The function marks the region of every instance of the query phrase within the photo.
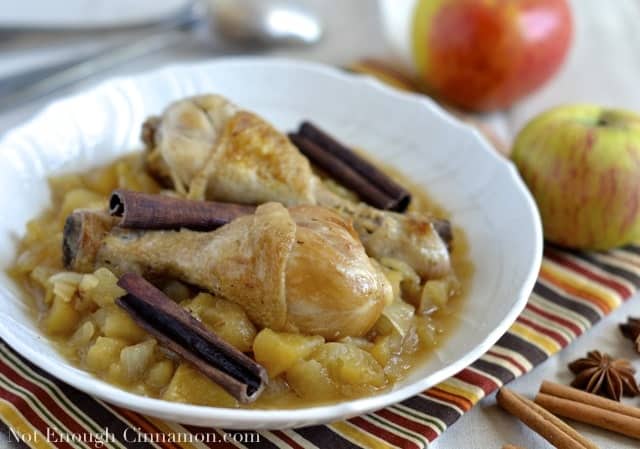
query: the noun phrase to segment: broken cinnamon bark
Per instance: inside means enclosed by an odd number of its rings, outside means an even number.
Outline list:
[[[157,339],[160,344],[179,355],[223,388],[241,403],[252,403],[261,393],[268,379],[267,373],[263,367],[208,330],[197,320],[163,293],[139,275],[132,273],[128,273],[119,278],[118,285],[128,292],[116,301],[139,325]]]
[[[123,189],[119,189],[112,192],[109,204],[109,212],[113,216],[122,218],[118,225],[125,228],[148,229],[173,229],[186,228],[199,231],[208,231],[216,229],[243,215],[249,215],[255,212],[255,206],[207,201],[197,201],[161,195],[146,194]]]
[[[298,134],[313,142],[324,150],[345,163],[367,180],[367,181],[386,194],[391,200],[387,209],[402,212],[406,210],[411,200],[410,193],[373,164],[310,122],[306,121],[300,125]]]

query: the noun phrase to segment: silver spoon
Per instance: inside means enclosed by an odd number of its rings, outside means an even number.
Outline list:
[[[296,44],[309,45],[318,41],[322,35],[322,25],[312,13],[297,3],[284,0],[208,0],[196,3],[183,14],[170,21],[151,29],[141,38],[110,47],[96,54],[75,59],[58,65],[30,70],[0,79],[0,110],[8,110],[48,95],[111,68],[149,54],[178,44],[185,39],[185,34],[204,23],[208,26],[211,34],[225,44],[244,47],[261,48]]]

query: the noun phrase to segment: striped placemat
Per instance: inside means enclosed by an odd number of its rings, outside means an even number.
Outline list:
[[[525,309],[507,333],[480,359],[450,379],[410,399],[374,413],[327,425],[280,431],[241,432],[181,425],[140,415],[93,398],[50,376],[21,357],[5,344],[0,341],[0,417],[4,423],[0,429],[0,438],[9,439],[19,447],[48,448],[206,448],[330,448],[334,449],[387,448],[420,449],[435,439],[481,399],[504,384],[525,373],[568,344],[631,296],[640,285],[640,246],[634,245],[607,252],[576,252],[564,250],[547,245],[538,279]]]

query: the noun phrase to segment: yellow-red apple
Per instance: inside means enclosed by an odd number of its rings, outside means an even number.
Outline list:
[[[576,105],[554,108],[536,117],[521,130],[516,138],[511,157],[535,199],[540,211],[546,239],[564,246],[586,249],[608,249],[635,241],[640,237],[640,115],[630,111],[611,109],[590,105]]]
[[[513,102],[538,88],[556,72],[567,55],[572,35],[572,20],[567,0],[417,0],[413,29],[413,54],[420,75],[430,93],[442,100],[465,109],[483,111],[510,106]]]

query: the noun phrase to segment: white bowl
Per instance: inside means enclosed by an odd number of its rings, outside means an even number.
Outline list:
[[[452,221],[464,229],[470,243],[470,256],[476,268],[471,288],[459,317],[461,322],[435,353],[390,391],[374,396],[331,405],[294,410],[235,410],[173,403],[130,394],[68,364],[41,334],[27,310],[18,287],[2,271],[0,275],[0,336],[16,351],[45,370],[81,390],[115,404],[155,417],[197,425],[212,425],[228,428],[281,428],[325,423],[369,412],[410,397],[448,378],[476,360],[502,336],[523,308],[536,278],[542,255],[542,235],[538,212],[532,199],[511,163],[500,157],[476,131],[454,119],[426,97],[395,91],[368,77],[357,76],[317,64],[280,59],[222,59],[197,65],[169,67],[150,73],[108,81],[85,93],[54,103],[28,123],[8,133],[0,143],[0,183],[0,268],[7,268],[14,256],[17,237],[24,234],[25,223],[48,205],[47,175],[99,165],[139,146],[139,126],[148,115],[159,113],[170,101],[192,94],[211,92],[221,93],[240,105],[264,116],[282,130],[292,129],[303,119],[309,118],[341,139],[366,149],[376,157],[395,166],[424,187],[451,212]]]

